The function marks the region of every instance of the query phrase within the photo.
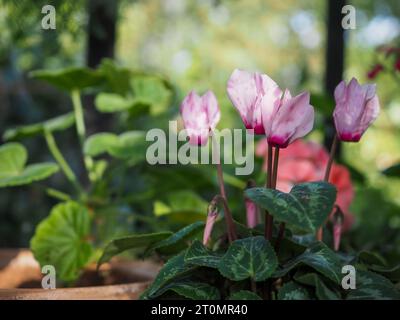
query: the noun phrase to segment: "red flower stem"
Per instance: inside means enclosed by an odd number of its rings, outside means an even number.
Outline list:
[[[324,177],[324,181],[329,182],[329,179],[332,166],[335,155],[338,142],[338,138],[336,133],[335,135],[331,146],[330,154],[326,169]],[[322,241],[323,237],[323,227],[320,227],[317,231],[316,235],[316,239],[319,241]]]
[[[274,162],[273,175],[272,184],[272,188],[275,189],[276,189],[277,181],[278,167],[279,159],[279,154],[280,148],[278,147],[275,148]],[[275,245],[275,249],[276,253],[278,253],[280,248],[280,244],[283,238],[285,229],[285,224],[286,223],[282,222],[279,227],[279,231],[277,237],[277,239]]]
[[[329,182],[329,178],[331,169],[333,163],[338,141],[336,133],[335,135],[332,144],[330,152],[330,154],[324,177],[324,181]]]
[[[266,186],[267,188],[271,188],[272,182],[272,176],[273,176],[272,172],[273,162],[272,164],[273,154],[273,150],[272,146],[268,144],[267,165],[267,177]],[[273,217],[269,214],[267,210],[265,210],[265,237],[267,240],[271,240],[272,236]]]

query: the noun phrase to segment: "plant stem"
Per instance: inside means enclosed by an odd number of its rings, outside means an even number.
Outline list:
[[[275,150],[274,159],[273,172],[272,185],[271,187],[276,190],[278,169],[279,157],[280,148],[276,146]],[[280,244],[283,238],[285,229],[285,223],[281,222],[279,227],[279,231],[277,237],[277,239],[275,245],[275,249],[276,253],[278,253],[280,248]]]
[[[335,135],[332,144],[330,152],[329,158],[326,169],[324,177],[324,181],[329,182],[330,173],[333,162],[335,155],[338,142],[338,138],[336,133]],[[323,237],[323,228],[322,226],[317,230],[316,234],[316,238],[318,241],[322,241]]]
[[[59,149],[51,132],[47,130],[46,129],[44,134],[49,149],[55,160],[56,160],[66,177],[73,185],[76,190],[80,195],[83,193],[80,185],[74,173],[66,161]]]
[[[330,152],[330,154],[326,169],[324,179],[324,181],[329,182],[329,178],[331,169],[333,163],[338,141],[336,133],[335,135],[332,144]]]
[[[267,165],[267,177],[266,186],[267,188],[271,188],[272,182],[272,171],[273,163],[272,165],[273,151],[272,146],[268,144]],[[267,210],[265,210],[265,237],[267,240],[271,240],[272,236],[273,217],[271,216]]]
[[[86,134],[86,130],[85,126],[83,109],[81,101],[80,92],[78,89],[74,89],[71,93],[71,97],[73,105],[75,117],[77,134],[78,134],[78,138],[83,152],[83,150]],[[84,160],[85,168],[90,172],[93,166],[93,160],[90,156],[84,155]]]
[[[232,215],[230,209],[228,205],[224,183],[222,166],[221,165],[219,150],[219,147],[216,142],[213,136],[211,136],[212,142],[213,140],[213,146],[216,148],[213,148],[213,152],[217,152],[217,156],[218,162],[216,165],[217,171],[217,175],[220,188],[220,194],[223,199],[225,219],[226,220],[227,230],[229,242],[231,242],[237,239],[237,237]]]
[[[228,236],[229,242],[231,242],[237,239],[236,232],[231,212],[229,208],[226,195],[223,178],[223,174],[222,167],[220,163],[219,163],[215,166],[217,166],[217,174],[220,187],[220,193],[223,200],[224,209],[225,213],[225,218],[227,226]]]
[[[250,279],[251,287],[252,292],[253,292],[257,294],[257,286],[256,282],[252,279]]]

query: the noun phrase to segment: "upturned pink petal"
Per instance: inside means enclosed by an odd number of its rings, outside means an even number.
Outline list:
[[[185,128],[189,137],[189,143],[193,145],[205,145],[208,140],[210,132],[214,130],[220,119],[220,112],[217,100],[212,91],[207,91],[203,96],[199,96],[196,92],[192,91],[185,97],[180,108],[181,114]]]
[[[310,94],[307,92],[302,93],[292,98],[289,90],[286,90],[280,106],[272,118],[270,133],[267,135],[268,143],[276,147],[285,148],[293,141],[306,135],[312,130],[314,121],[314,110],[310,103]],[[266,127],[268,120],[264,119]]]
[[[246,212],[247,221],[247,225],[249,228],[253,228],[257,226],[259,222],[258,216],[258,212],[256,204],[252,201],[250,199],[246,198],[245,200]]]
[[[212,211],[207,215],[207,217],[206,224],[203,235],[203,245],[207,245],[208,242],[211,236],[211,233],[215,222],[218,216],[218,211],[216,210]]]
[[[248,72],[243,70],[235,69],[227,83],[227,92],[230,99],[235,107],[238,111],[246,128],[249,129],[254,129],[254,134],[263,134],[266,132],[262,118],[262,113],[272,115],[274,111],[279,105],[280,97],[282,93],[277,84],[269,77],[265,74]]]
[[[333,231],[334,249],[336,251],[338,251],[340,246],[342,231],[342,224],[335,224],[333,227]]]
[[[334,95],[335,96],[336,106],[333,114],[337,133],[340,140],[351,142],[358,142],[363,134],[378,116],[380,108],[379,101],[376,93],[376,89],[375,85],[368,84],[364,85],[360,85],[356,79],[352,78],[348,85],[343,81],[336,87]]]

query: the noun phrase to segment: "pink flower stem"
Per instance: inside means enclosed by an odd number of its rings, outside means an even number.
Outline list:
[[[273,150],[272,146],[268,143],[267,165],[267,175],[266,186],[267,188],[271,188],[272,182],[272,169],[273,165],[272,161],[273,155]],[[273,217],[269,214],[267,210],[265,210],[265,237],[267,240],[271,240],[272,236]]]
[[[331,146],[330,154],[326,169],[324,177],[324,181],[329,182],[329,180],[331,169],[335,155],[338,142],[338,138],[336,133],[335,135]],[[316,235],[316,239],[319,241],[322,241],[323,237],[323,227],[320,227],[317,231]]]
[[[217,174],[220,187],[220,193],[223,200],[223,202],[225,217],[229,242],[231,242],[237,239],[236,231],[235,228],[231,212],[228,205],[225,189],[223,175],[222,167],[220,162],[216,165],[217,167]]]

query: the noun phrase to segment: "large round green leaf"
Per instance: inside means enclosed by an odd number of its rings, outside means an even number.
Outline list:
[[[34,181],[42,180],[50,176],[59,170],[58,165],[54,163],[42,163],[25,166],[27,159],[27,152],[24,146],[18,143],[9,143],[0,147],[0,187],[15,186],[28,184]]]
[[[255,281],[264,281],[270,277],[278,266],[277,258],[273,249],[269,242],[263,236],[256,236],[233,241],[228,250],[219,263],[218,269],[223,276],[235,281],[240,281],[249,278],[253,279]]]
[[[75,122],[75,117],[73,113],[67,113],[67,114],[56,117],[42,122],[29,125],[20,126],[6,130],[3,136],[3,138],[5,141],[19,139],[31,136],[42,134],[46,131],[52,132],[57,131],[61,131],[67,129],[72,126]]]
[[[75,280],[78,276],[80,271],[88,262],[92,254],[92,247],[89,242],[90,228],[91,224],[88,210],[83,206],[75,202],[70,201],[56,205],[51,211],[50,215],[37,226],[35,234],[31,241],[31,248],[35,257],[41,265],[53,265],[59,278],[66,281]]]
[[[98,111],[105,113],[109,113],[125,111],[135,106],[137,100],[130,98],[126,98],[120,95],[112,93],[99,93],[96,97],[95,101],[95,105]]]
[[[45,81],[63,90],[69,91],[76,90],[81,90],[89,87],[93,87],[99,85],[104,81],[104,77],[99,73],[95,71],[88,68],[82,67],[73,67],[57,70],[37,70],[30,73],[30,75],[34,78]]]
[[[263,208],[268,210],[270,214],[274,216],[277,220],[285,222],[296,228],[306,231],[315,232],[324,222],[332,210],[336,197],[336,188],[330,183],[322,182],[312,182],[295,185],[289,193],[285,193],[275,189],[257,188],[247,189],[245,192],[246,196]]]

